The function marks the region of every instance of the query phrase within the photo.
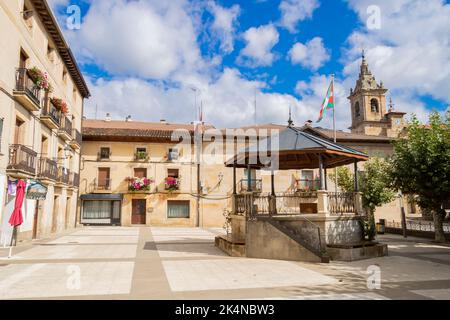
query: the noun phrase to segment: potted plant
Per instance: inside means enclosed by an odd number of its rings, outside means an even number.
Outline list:
[[[30,78],[34,83],[38,89],[48,91],[46,92],[51,92],[53,89],[49,81],[47,73],[42,71],[38,68],[36,67],[32,67],[34,68],[28,69],[28,74]]]
[[[175,191],[179,189],[179,179],[174,177],[167,177],[165,181],[165,189],[170,192],[171,192]]]
[[[66,114],[69,112],[68,107],[66,102],[59,98],[57,98],[53,97],[52,99],[51,97],[51,101],[57,110],[64,114]]]
[[[149,191],[150,189],[150,185],[155,181],[152,179],[146,178],[142,178],[130,177],[129,179],[128,177],[129,185],[129,191],[137,192],[140,191]]]
[[[138,151],[137,150],[136,155],[137,160],[146,160],[147,158],[147,152],[145,151]]]

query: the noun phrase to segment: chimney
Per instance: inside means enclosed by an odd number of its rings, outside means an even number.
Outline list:
[[[162,124],[168,124],[166,120],[165,119],[161,119],[160,122]]]
[[[310,127],[312,127],[312,123],[314,123],[310,120],[309,120],[305,122],[305,126]]]
[[[131,115],[128,115],[125,120],[127,122],[132,122]]]
[[[107,113],[105,119],[106,122],[111,122],[112,118],[111,120],[111,116],[110,113]]]

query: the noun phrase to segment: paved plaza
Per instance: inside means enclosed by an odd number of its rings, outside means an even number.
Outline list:
[[[214,247],[214,237],[224,231],[219,229],[92,227],[87,227],[51,240],[34,242],[14,249],[13,258],[7,259],[7,250],[0,249],[0,299],[242,299],[346,299],[375,300],[398,299],[450,299],[450,246],[435,244],[428,240],[413,238],[404,239],[398,236],[390,235],[381,236],[379,240],[389,244],[389,257],[353,262],[334,262],[322,264],[229,257]],[[370,290],[367,283],[373,267],[379,267],[381,278],[381,288]]]

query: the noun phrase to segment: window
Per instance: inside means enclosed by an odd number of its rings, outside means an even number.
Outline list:
[[[134,177],[137,178],[147,178],[147,169],[145,168],[135,168],[134,171]]]
[[[29,29],[32,29],[33,25],[32,22],[32,17],[34,13],[33,10],[32,10],[24,3],[22,14],[22,16],[26,24]]]
[[[359,117],[360,115],[360,107],[359,102],[356,102],[355,105],[355,117]]]
[[[371,111],[374,112],[378,113],[379,111],[379,104],[377,99],[371,99]]]
[[[97,189],[100,190],[110,190],[111,188],[110,169],[111,168],[98,168],[98,174]]]
[[[136,148],[136,152],[135,156],[136,160],[146,160],[148,158],[147,149],[142,147],[138,147],[140,148]]]
[[[120,209],[121,201],[83,201],[83,219],[107,219],[116,218],[120,219]]]
[[[65,84],[67,81],[67,74],[68,74],[66,69],[65,68],[63,69],[62,78]]]
[[[167,204],[168,209],[167,213],[167,217],[170,218],[189,218],[190,216],[190,202],[188,201],[168,201]]]
[[[101,147],[100,149],[99,156],[100,160],[109,160],[111,155],[111,152],[109,147]]]
[[[53,63],[54,61],[54,55],[55,49],[49,44],[47,47],[47,56],[49,60]]]
[[[177,178],[179,178],[179,169],[168,169],[168,177]]]
[[[77,99],[77,90],[75,87],[72,92],[72,100],[74,104],[76,103]]]
[[[175,148],[169,148],[168,155],[168,160],[171,161],[178,160],[179,156],[179,150]]]

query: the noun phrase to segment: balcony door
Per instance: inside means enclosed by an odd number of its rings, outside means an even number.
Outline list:
[[[134,171],[134,177],[137,178],[147,178],[147,169],[145,168],[135,168]]]
[[[146,200],[144,199],[133,199],[132,202],[132,224],[135,225],[145,225],[146,223]]]
[[[19,144],[24,144],[23,141],[24,136],[25,122],[21,120],[16,118],[15,130],[14,135],[14,144],[18,145]]]
[[[110,189],[110,168],[98,168],[98,188],[101,189],[107,190]]]

